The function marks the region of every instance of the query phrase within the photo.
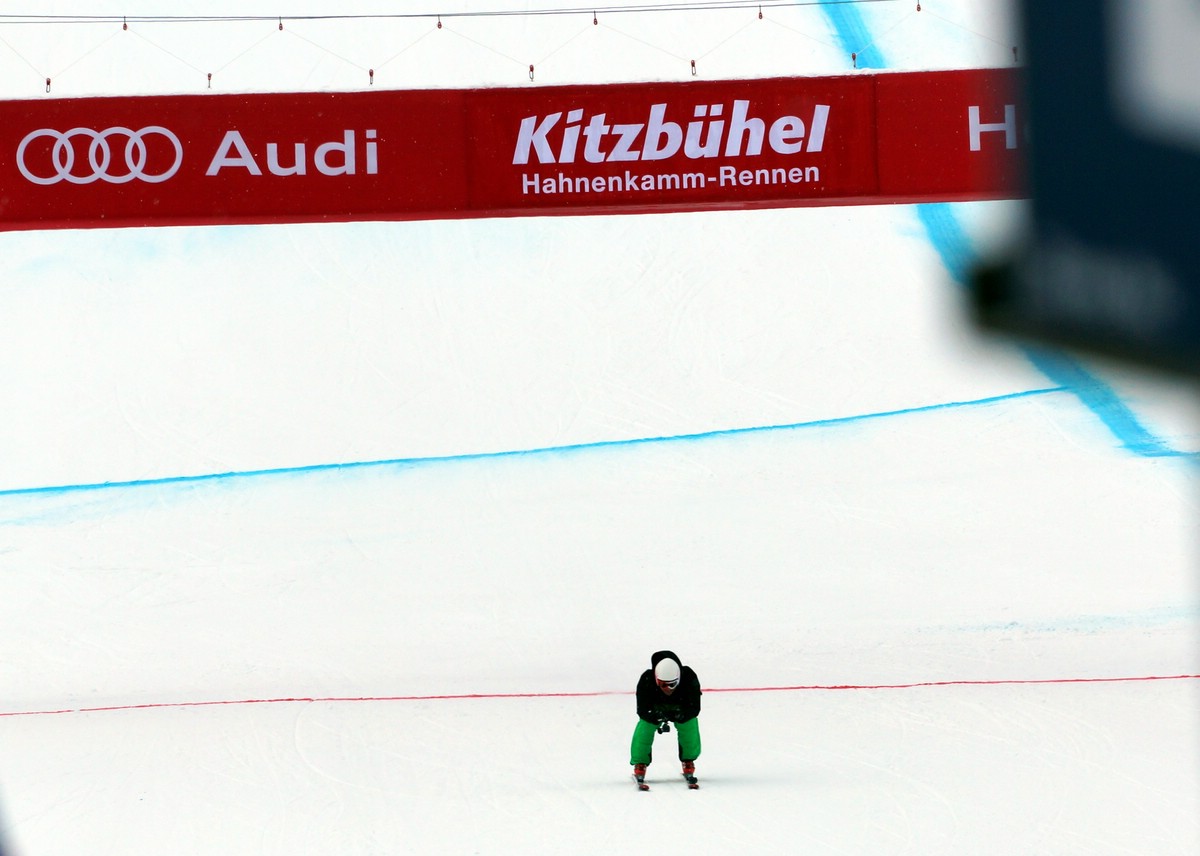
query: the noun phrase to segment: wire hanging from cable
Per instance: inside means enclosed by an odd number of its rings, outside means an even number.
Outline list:
[[[900,2],[900,0],[681,0],[681,2],[656,3],[630,3],[601,6],[559,7],[540,9],[499,9],[451,12],[354,13],[243,15],[195,15],[173,14],[149,15],[94,15],[0,14],[0,24],[73,24],[140,23],[222,23],[272,21],[282,30],[284,21],[375,20],[400,19],[436,19],[439,23],[445,18],[535,17],[591,14],[594,21],[599,14],[671,13],[724,10],[755,9],[760,13],[763,8],[791,8],[828,5],[859,5]]]

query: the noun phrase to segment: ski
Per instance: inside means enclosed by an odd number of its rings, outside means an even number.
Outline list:
[[[640,791],[647,791],[650,789],[648,784],[644,781],[647,769],[647,764],[635,764],[632,774]]]
[[[682,774],[685,780],[689,789],[699,789],[699,783],[696,775]],[[639,791],[650,791],[650,785],[645,781],[644,777],[640,777],[635,775],[634,779]]]

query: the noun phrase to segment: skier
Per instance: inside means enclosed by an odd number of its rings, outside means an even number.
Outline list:
[[[681,665],[679,658],[673,651],[663,650],[651,655],[651,667],[641,675],[636,692],[637,713],[639,718],[634,730],[631,746],[631,763],[634,768],[634,775],[642,789],[647,789],[644,780],[646,769],[652,760],[652,747],[656,734],[669,732],[671,722],[676,724],[678,743],[678,756],[682,764],[683,774],[691,787],[697,787],[694,762],[700,756],[701,746],[698,718],[701,707],[701,688],[697,675],[691,667]]]

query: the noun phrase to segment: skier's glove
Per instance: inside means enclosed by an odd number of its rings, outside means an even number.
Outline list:
[[[658,726],[657,731],[660,734],[670,733],[670,723],[667,721],[661,721]]]

